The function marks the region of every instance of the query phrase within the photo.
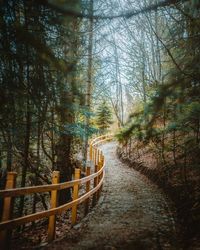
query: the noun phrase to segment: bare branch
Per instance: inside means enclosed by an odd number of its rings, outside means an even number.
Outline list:
[[[121,14],[115,15],[94,15],[92,16],[88,14],[81,13],[66,6],[63,3],[62,5],[57,3],[55,3],[55,1],[42,0],[38,0],[36,1],[40,4],[43,4],[65,15],[78,18],[85,18],[92,19],[90,18],[102,20],[108,19],[109,20],[119,18],[130,18],[137,15],[147,13],[152,11],[156,11],[157,9],[176,4],[181,3],[188,1],[189,0],[166,0],[159,3],[150,5],[151,6],[144,7],[140,9],[133,10],[126,12],[122,12]]]

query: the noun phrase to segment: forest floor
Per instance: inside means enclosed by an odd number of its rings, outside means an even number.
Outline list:
[[[81,223],[72,228],[73,233],[71,232],[69,237],[67,236],[61,240],[57,240],[44,248],[48,250],[76,249],[108,249],[106,250],[122,249],[126,250],[131,249],[135,250],[168,249],[178,249],[176,234],[177,235],[175,222],[171,208],[170,202],[164,193],[159,188],[143,175],[124,164],[117,158],[116,151],[117,144],[114,141],[101,146],[106,159],[106,175],[104,183],[103,190],[100,200],[96,206]]]

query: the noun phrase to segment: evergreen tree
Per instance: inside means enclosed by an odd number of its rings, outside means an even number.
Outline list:
[[[105,99],[98,108],[96,114],[96,123],[100,131],[100,133],[104,134],[105,133],[109,130],[108,129],[113,122],[112,119],[112,112],[110,108],[106,102]]]

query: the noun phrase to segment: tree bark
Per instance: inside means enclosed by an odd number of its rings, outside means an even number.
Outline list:
[[[86,163],[87,159],[88,145],[88,137],[89,139],[88,133],[88,129],[90,125],[90,117],[89,113],[91,110],[91,104],[92,86],[93,86],[92,81],[92,76],[93,58],[93,29],[94,25],[93,14],[93,0],[90,0],[89,13],[91,17],[89,20],[89,35],[88,54],[88,62],[87,77],[86,96],[85,101],[88,114],[86,115],[85,120],[85,134],[84,138],[83,155],[83,169],[85,170]]]

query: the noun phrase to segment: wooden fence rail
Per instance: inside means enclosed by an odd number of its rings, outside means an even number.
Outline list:
[[[92,205],[95,205],[100,195],[105,174],[105,161],[103,153],[97,148],[100,144],[112,139],[112,135],[105,135],[97,137],[90,142],[89,151],[89,157],[91,162],[94,166],[95,172],[91,174],[90,166],[86,168],[86,177],[80,179],[80,169],[75,169],[75,176],[74,180],[62,183],[59,183],[59,171],[54,171],[52,175],[52,184],[48,185],[43,185],[31,187],[15,188],[16,178],[17,174],[13,172],[9,172],[7,175],[6,188],[5,190],[0,190],[0,198],[4,198],[2,218],[0,224],[0,249],[8,249],[8,244],[10,240],[11,236],[11,230],[16,227],[45,217],[49,217],[48,233],[48,241],[51,242],[55,237],[55,233],[56,215],[60,214],[68,209],[72,209],[72,225],[76,224],[77,218],[77,208],[78,204],[85,203],[85,213],[86,215],[89,209],[90,200],[92,200]],[[28,195],[43,192],[51,192],[51,209],[35,213],[18,218],[12,219],[12,214],[14,198],[18,196]],[[73,200],[61,206],[57,206],[58,191],[66,188],[73,188]],[[79,190],[81,185],[86,184],[86,193],[79,197]],[[90,187],[93,182],[93,188]]]

